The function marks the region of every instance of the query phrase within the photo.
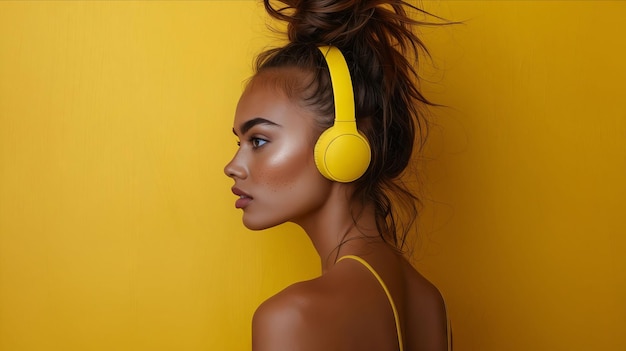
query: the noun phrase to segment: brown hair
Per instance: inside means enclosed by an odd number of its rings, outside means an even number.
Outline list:
[[[292,98],[315,112],[319,117],[320,132],[333,124],[334,110],[331,81],[325,61],[317,46],[322,45],[333,45],[339,48],[345,56],[351,74],[355,98],[356,119],[359,130],[366,136],[371,146],[372,158],[367,172],[356,181],[353,197],[363,204],[374,203],[377,228],[382,238],[402,250],[406,237],[418,213],[419,197],[399,179],[411,160],[415,145],[422,147],[427,135],[427,122],[420,109],[432,103],[424,97],[418,88],[417,62],[420,53],[428,53],[422,41],[411,29],[417,25],[432,24],[415,20],[408,15],[407,10],[431,16],[426,12],[401,0],[264,0],[265,9],[272,17],[287,22],[288,45],[268,50],[257,56],[256,73],[289,67],[298,67],[304,77],[284,78],[281,88]]]

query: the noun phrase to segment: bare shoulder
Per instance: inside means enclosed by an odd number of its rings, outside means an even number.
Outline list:
[[[254,315],[252,325],[252,347],[254,351],[261,351],[270,350],[274,351],[289,350],[319,350],[324,344],[324,338],[319,336],[327,335],[321,328],[324,324],[325,315],[324,310],[328,309],[328,305],[323,281],[319,278],[313,280],[294,284],[270,298],[260,305]]]
[[[367,349],[367,339],[363,337],[363,326],[367,323],[377,323],[377,318],[371,318],[372,309],[363,307],[371,303],[372,289],[377,293],[379,289],[376,282],[366,275],[368,279],[364,279],[358,274],[354,275],[349,266],[342,266],[333,269],[318,278],[292,285],[265,301],[256,311],[253,319],[252,328],[253,351],[312,350],[323,350],[327,351],[338,350]],[[385,311],[389,309],[386,298],[382,304]],[[393,330],[393,317],[390,317],[390,325]]]
[[[385,349],[398,343],[393,314],[384,291],[371,273],[356,263],[338,265],[321,277],[292,285],[264,302],[255,312],[252,329],[253,351],[312,350],[346,350]],[[405,267],[377,265],[396,300],[403,322],[405,350],[447,350],[447,321],[444,301],[438,289],[418,272],[407,262]]]
[[[406,334],[408,345],[420,347],[410,349],[429,350],[439,350],[443,351],[448,350],[448,320],[445,303],[444,299],[439,289],[421,274],[407,262],[404,267],[405,275],[407,278],[407,290],[409,295],[406,308],[409,313],[407,315],[407,326],[409,330]]]
[[[439,289],[431,282],[427,279],[407,262],[405,265],[405,270],[408,282],[409,288],[415,295],[416,293],[419,298],[415,301],[423,303],[425,307],[430,307],[435,312],[441,313],[445,314],[445,304],[444,299]]]

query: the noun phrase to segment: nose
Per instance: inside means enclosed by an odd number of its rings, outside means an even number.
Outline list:
[[[224,168],[224,172],[226,176],[233,178],[245,179],[247,175],[246,169],[242,161],[238,151],[233,158]]]

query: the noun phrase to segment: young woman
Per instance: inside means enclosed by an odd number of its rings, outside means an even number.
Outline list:
[[[416,214],[417,197],[399,180],[412,157],[415,142],[422,143],[426,126],[418,108],[428,103],[417,88],[417,75],[412,64],[423,44],[410,28],[421,23],[410,18],[406,11],[421,11],[401,0],[284,0],[275,4],[263,0],[269,15],[288,22],[288,45],[262,53],[257,60],[257,69],[242,95],[236,110],[233,130],[240,140],[238,152],[224,170],[234,181],[233,193],[239,197],[235,206],[242,209],[244,226],[254,230],[261,230],[287,222],[296,223],[304,229],[321,257],[322,275],[315,279],[294,284],[264,302],[256,311],[253,321],[253,351],[332,350],[447,350],[449,345],[445,307],[439,291],[413,268],[402,254],[406,235]]]

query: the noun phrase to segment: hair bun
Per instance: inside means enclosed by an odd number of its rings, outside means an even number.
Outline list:
[[[324,44],[332,44],[338,46],[342,46],[350,42],[356,33],[367,24],[375,12],[377,5],[381,5],[381,1],[362,0],[264,0],[264,4],[267,11],[271,16],[288,23],[288,37],[291,42],[298,43],[319,45]],[[273,7],[273,2],[282,3],[282,7]]]

